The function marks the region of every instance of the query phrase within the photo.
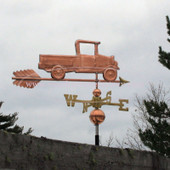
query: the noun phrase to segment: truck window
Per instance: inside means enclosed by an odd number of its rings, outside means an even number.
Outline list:
[[[81,43],[80,48],[80,53],[83,54],[94,55],[94,44],[87,44]]]

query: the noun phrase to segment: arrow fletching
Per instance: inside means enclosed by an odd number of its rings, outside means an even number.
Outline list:
[[[16,80],[13,83],[14,85],[26,88],[33,88],[40,82],[39,78],[40,80],[40,77],[34,70],[30,69],[26,70],[22,70],[14,72],[13,73],[15,77],[12,78]]]

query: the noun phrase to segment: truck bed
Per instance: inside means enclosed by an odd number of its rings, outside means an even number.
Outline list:
[[[73,65],[73,61],[77,58],[77,56],[69,55],[40,55],[39,58],[39,63],[38,65],[39,69],[43,69],[47,71],[50,71],[55,65],[59,65],[67,67],[71,67]]]

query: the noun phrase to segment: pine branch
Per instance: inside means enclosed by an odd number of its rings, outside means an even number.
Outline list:
[[[17,125],[14,126],[15,123],[18,119],[17,115],[19,114],[15,112],[16,113],[5,115],[4,116],[1,112],[0,115],[0,129],[5,130],[5,131],[19,134],[23,134],[23,130],[24,128],[25,127],[21,127]],[[33,129],[31,128],[29,128],[27,132],[24,133],[26,135],[28,135],[32,133]],[[0,109],[1,107],[3,103],[4,102],[0,102]]]
[[[24,133],[24,135],[30,135],[33,131],[32,127],[31,129],[30,127],[27,132]]]
[[[170,69],[170,53],[168,53],[164,51],[163,51],[161,47],[159,47],[159,57],[158,55],[159,59],[159,62],[164,66],[169,69]]]
[[[150,85],[150,89],[147,90],[151,91],[143,98],[142,99],[138,98],[137,103],[137,107],[140,111],[138,112],[139,116],[139,118],[135,119],[135,124],[137,124],[138,134],[143,144],[159,154],[170,158],[170,108],[168,104],[168,98],[166,97],[168,93],[164,90],[162,86],[158,86],[158,88],[156,88],[152,85]],[[142,120],[143,122],[139,121]]]
[[[6,131],[19,134],[22,134],[24,127],[21,127],[17,125],[16,125],[12,128],[10,128],[6,129]]]
[[[0,109],[1,107],[4,102],[2,100],[0,103]]]
[[[167,23],[167,27],[168,31],[167,32],[170,37],[170,21],[168,16],[166,16]]]
[[[166,52],[162,50],[162,47],[159,47],[159,57],[158,55],[159,61],[160,63],[167,68],[170,69],[170,53]],[[167,32],[170,37],[170,21],[168,16],[166,16],[167,24]],[[170,39],[167,39],[168,42],[170,42]]]

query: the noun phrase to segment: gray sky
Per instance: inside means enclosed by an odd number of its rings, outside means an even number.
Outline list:
[[[26,130],[31,126],[34,130],[33,135],[62,140],[93,144],[94,142],[94,126],[89,120],[89,114],[92,108],[89,109],[88,113],[82,114],[82,104],[76,104],[74,108],[67,106],[64,98],[64,94],[77,94],[79,99],[91,99],[95,84],[91,83],[55,82],[41,82],[33,89],[27,89],[14,86],[11,79],[13,71],[28,69],[33,69],[42,77],[50,77],[50,74],[42,70],[38,70],[39,54],[57,54],[75,55],[75,49],[74,44],[77,39],[100,41],[99,53],[109,56],[114,55],[119,64],[120,70],[117,75],[132,82],[121,87],[116,84],[99,84],[103,98],[110,89],[112,92],[112,101],[117,102],[119,98],[129,99],[129,112],[120,112],[117,107],[105,106],[101,108],[105,112],[106,118],[104,122],[100,127],[100,133],[103,145],[111,133],[121,139],[125,136],[127,129],[132,127],[132,113],[134,113],[134,105],[133,105],[135,94],[142,95],[146,92],[150,81],[156,85],[163,81],[165,88],[169,88],[169,71],[158,62],[158,47],[162,46],[164,50],[170,51],[167,40],[167,33],[165,16],[170,14],[170,0],[121,0],[117,1],[111,0],[66,0],[35,0],[23,1],[15,0],[0,0],[0,51],[1,55],[0,70],[1,81],[0,88],[0,100],[5,101],[0,112],[7,113],[19,112],[19,119],[17,123],[20,125],[24,125]],[[94,78],[94,75],[89,75],[70,73],[65,77],[69,78],[86,77]],[[84,53],[90,53],[92,48],[88,46],[83,46]]]

